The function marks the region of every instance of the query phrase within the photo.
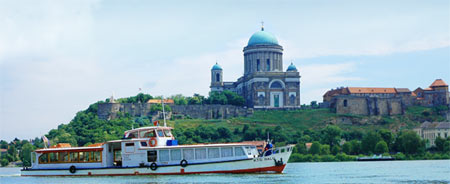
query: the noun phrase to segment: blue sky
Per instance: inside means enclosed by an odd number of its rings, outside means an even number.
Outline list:
[[[165,95],[178,94],[191,95],[196,92],[205,95],[209,92],[210,69],[217,60],[224,69],[224,80],[233,81],[243,74],[243,48],[252,34],[260,29],[260,22],[264,20],[265,30],[274,34],[284,49],[284,68],[292,61],[301,72],[301,101],[306,104],[313,100],[322,101],[321,96],[329,89],[341,86],[406,87],[412,90],[418,87],[427,87],[438,77],[450,82],[450,1],[444,1],[320,1],[131,1],[0,1],[0,139],[31,138],[43,135],[60,124],[69,122],[76,112],[87,108],[89,104],[108,98],[112,93],[116,97],[125,97],[137,94],[139,88],[153,95]]]

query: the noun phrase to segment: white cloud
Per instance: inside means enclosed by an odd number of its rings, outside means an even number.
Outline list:
[[[349,81],[364,80],[359,77],[351,77],[351,73],[356,70],[357,66],[357,62],[344,62],[346,63],[332,64],[314,64],[302,66],[299,71],[301,75],[301,99],[302,103],[308,103],[311,101],[321,101],[322,95],[330,88],[327,86],[333,86],[343,82]]]
[[[348,56],[371,55],[385,55],[397,53],[401,53],[418,51],[429,50],[438,48],[442,48],[450,46],[450,37],[446,36],[432,39],[430,38],[418,38],[410,40],[401,41],[389,40],[372,40],[368,34],[366,38],[355,38],[351,40],[342,40],[332,43],[328,42],[314,43],[294,43],[289,40],[281,40],[285,48],[286,48],[285,57],[291,59],[306,58],[310,58],[324,56]],[[356,40],[364,40],[364,41],[353,43]]]

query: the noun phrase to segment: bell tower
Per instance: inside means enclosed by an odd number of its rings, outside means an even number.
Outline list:
[[[212,67],[211,72],[211,87],[210,85],[211,91],[223,91],[223,71],[220,65],[216,62],[216,64]]]

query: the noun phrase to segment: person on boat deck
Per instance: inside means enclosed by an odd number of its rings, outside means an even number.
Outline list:
[[[272,150],[270,150],[274,147],[273,146],[271,143],[268,143],[265,148],[264,151],[265,149],[265,155],[263,156],[270,156],[272,154]]]

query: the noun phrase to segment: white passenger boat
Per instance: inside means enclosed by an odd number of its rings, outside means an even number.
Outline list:
[[[270,143],[266,144],[266,149],[262,151],[258,151],[255,145],[248,143],[200,144],[190,145],[178,145],[178,144],[171,132],[172,128],[163,126],[151,126],[126,131],[123,139],[111,141],[86,147],[71,147],[67,144],[60,144],[55,147],[37,150],[32,153],[32,166],[21,171],[21,176],[111,176],[134,175],[168,175],[214,173],[256,173],[263,172],[282,173],[292,152],[293,145],[283,146],[285,147],[272,148]]]

